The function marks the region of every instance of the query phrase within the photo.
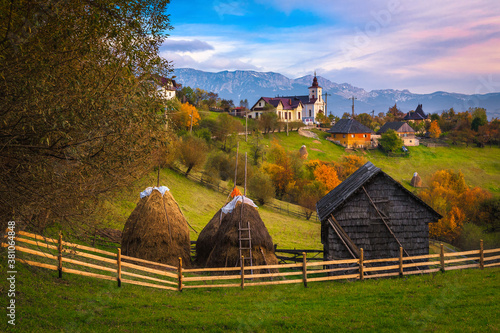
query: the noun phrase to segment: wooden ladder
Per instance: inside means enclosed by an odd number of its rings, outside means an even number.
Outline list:
[[[240,261],[243,256],[243,260],[249,260],[250,266],[252,266],[252,248],[251,233],[250,224],[248,221],[246,228],[242,228],[242,223],[240,220],[239,227],[239,255]],[[245,265],[246,267],[246,262]]]

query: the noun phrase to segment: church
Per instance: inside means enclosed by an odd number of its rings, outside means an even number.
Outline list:
[[[256,119],[260,118],[264,112],[276,112],[279,121],[301,121],[307,125],[311,125],[316,123],[316,118],[319,113],[325,113],[326,108],[326,104],[323,98],[322,87],[320,87],[315,73],[312,84],[308,89],[309,95],[297,96],[265,97],[261,97],[250,110],[248,117]]]

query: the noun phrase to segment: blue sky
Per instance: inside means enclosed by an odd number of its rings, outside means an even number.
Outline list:
[[[309,1],[287,0],[256,0],[244,1],[222,0],[171,0],[169,11],[173,30],[161,49],[162,56],[172,61],[176,68],[188,67],[206,71],[241,70],[272,71],[293,78],[315,73],[337,83],[346,82],[365,89],[407,89],[416,93],[428,93],[441,90],[466,94],[500,92],[500,0],[461,1],[443,0],[430,1],[376,0],[367,1],[353,0],[319,0]]]

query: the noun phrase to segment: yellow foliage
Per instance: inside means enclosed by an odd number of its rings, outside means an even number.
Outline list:
[[[187,127],[187,128],[191,126],[191,115],[192,117],[192,126],[194,126],[198,125],[201,118],[196,108],[192,105],[186,102],[187,103],[182,103],[180,107],[180,111],[182,115],[182,119],[184,120],[183,126]]]
[[[437,120],[433,120],[435,121],[432,121],[430,126],[429,131],[431,138],[439,138],[441,134],[441,130],[438,124]]]
[[[338,177],[337,172],[335,168],[324,164],[323,164],[315,168],[313,173],[316,180],[320,181],[322,183],[326,186],[327,190],[329,191],[335,188],[341,182]]]

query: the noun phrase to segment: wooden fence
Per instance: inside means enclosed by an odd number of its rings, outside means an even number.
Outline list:
[[[16,262],[58,271],[60,279],[66,273],[81,275],[94,278],[116,281],[119,287],[126,283],[169,290],[179,290],[195,288],[238,287],[302,283],[305,287],[311,282],[350,279],[362,280],[366,279],[429,273],[442,271],[471,268],[483,269],[487,267],[500,266],[500,248],[484,250],[481,241],[479,250],[449,253],[445,253],[443,245],[439,254],[404,257],[401,248],[399,257],[366,260],[360,248],[360,259],[319,261],[309,261],[304,251],[301,262],[286,264],[216,268],[184,268],[180,257],[177,267],[122,255],[119,248],[116,253],[63,241],[61,234],[57,240],[30,233],[19,231],[13,241],[2,242],[2,247],[8,247],[10,251],[15,246]],[[23,258],[20,258],[18,251],[23,253]],[[27,246],[19,246],[22,242]]]

